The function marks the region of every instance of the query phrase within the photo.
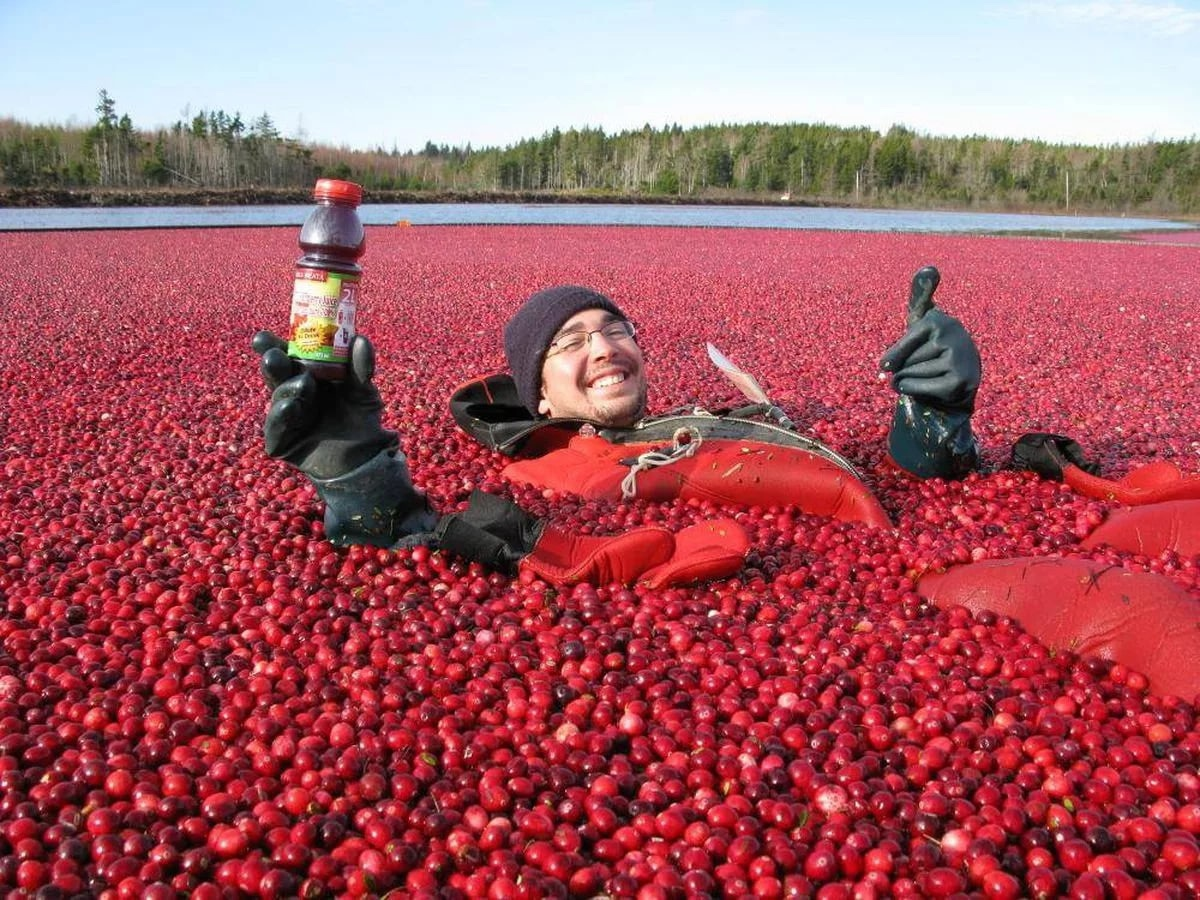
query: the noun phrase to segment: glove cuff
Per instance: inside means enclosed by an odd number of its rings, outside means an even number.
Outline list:
[[[388,547],[404,536],[431,530],[437,518],[425,496],[413,487],[405,458],[395,448],[381,452],[348,473],[329,479],[310,478],[325,505],[325,533],[328,540],[340,546],[359,544]]]
[[[956,403],[943,402],[935,398],[910,394],[906,395],[916,406],[947,416],[961,415],[969,418],[975,410],[975,402],[977,390],[972,392],[964,399]]]
[[[979,447],[971,429],[970,412],[965,410],[953,411],[933,407],[903,395],[897,402],[892,426],[889,437],[889,451],[892,458],[900,467],[917,477],[955,479],[963,477],[977,466],[979,458]]]

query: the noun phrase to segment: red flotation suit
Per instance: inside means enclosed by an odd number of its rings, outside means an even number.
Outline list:
[[[731,519],[719,518],[692,525],[675,534],[660,526],[645,526],[611,537],[582,536],[547,527],[531,553],[520,562],[520,566],[553,583],[631,584],[640,583],[655,588],[705,581],[730,576],[741,568],[750,545],[749,537],[741,525]]]
[[[1063,469],[1063,481],[1079,493],[1095,499],[1112,500],[1131,506],[1153,504],[1177,500],[1200,500],[1200,475],[1183,473],[1176,464],[1165,461],[1159,461],[1141,466],[1117,481],[1090,474],[1077,465],[1066,465]]]
[[[1200,475],[1184,473],[1175,463],[1158,460],[1135,469],[1119,480],[1111,480],[1092,474],[1075,465],[1063,466],[1063,481],[1081,494],[1096,499],[1118,502],[1131,508],[1114,511],[1082,544],[1087,549],[1104,543],[1116,549],[1155,556],[1168,549],[1184,555],[1200,552]]]
[[[698,411],[654,417],[627,428],[596,427],[581,420],[532,418],[519,401],[509,375],[495,375],[465,383],[456,390],[451,401],[451,413],[462,428],[486,446],[518,459],[503,470],[504,477],[517,483],[577,494],[585,498],[618,500],[625,496],[656,501],[698,499],[741,506],[793,505],[806,512],[881,527],[891,526],[887,514],[849,462],[816,440],[777,425],[737,414],[716,415]]]
[[[623,495],[654,501],[698,499],[733,505],[794,505],[810,513],[887,528],[889,518],[867,487],[853,474],[828,459],[799,448],[748,441],[714,439],[702,440],[692,455],[682,455],[664,464],[633,471],[641,457],[668,456],[662,445],[647,443],[613,444],[599,436],[575,436],[566,447],[529,460],[516,461],[505,468],[502,475],[517,483],[571,492],[588,499],[620,499]]]
[[[1119,550],[1151,556],[1157,556],[1168,549],[1182,555],[1200,554],[1200,499],[1194,500],[1175,500],[1116,510],[1081,543],[1082,548],[1089,549],[1102,545],[1107,545]]]

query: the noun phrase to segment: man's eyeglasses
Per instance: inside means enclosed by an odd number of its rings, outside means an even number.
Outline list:
[[[621,319],[610,322],[598,329],[589,331],[582,329],[567,331],[550,342],[546,355],[547,358],[563,353],[574,354],[590,344],[592,335],[600,334],[608,341],[618,343],[633,339],[637,331],[631,321]]]

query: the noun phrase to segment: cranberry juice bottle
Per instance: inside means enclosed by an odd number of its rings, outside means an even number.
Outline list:
[[[304,255],[296,261],[287,354],[299,360],[319,379],[341,380],[345,375],[350,343],[355,333],[355,319],[361,269],[356,262],[365,250],[365,233],[356,210],[362,199],[362,187],[352,182],[320,178],[313,193],[317,204],[300,231],[299,243]]]

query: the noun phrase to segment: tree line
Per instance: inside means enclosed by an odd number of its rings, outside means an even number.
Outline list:
[[[239,114],[204,110],[151,133],[136,129],[128,115],[118,115],[114,99],[100,91],[96,123],[87,129],[0,121],[0,185],[18,188],[308,188],[317,176],[356,179],[370,192],[545,194],[690,200],[780,199],[810,203],[1180,214],[1200,213],[1200,140],[1173,140],[1109,146],[1064,145],[1032,140],[928,136],[898,125],[885,132],[820,124],[723,124],[684,129],[677,125],[607,134],[601,128],[559,129],[508,146],[479,148],[427,144],[420,151],[356,150],[320,145],[282,136],[266,112],[248,122]]]

